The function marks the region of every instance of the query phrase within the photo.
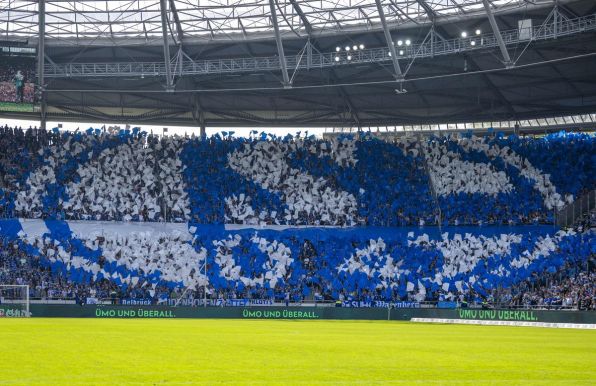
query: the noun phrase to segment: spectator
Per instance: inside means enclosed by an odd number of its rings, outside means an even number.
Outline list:
[[[16,96],[15,101],[18,103],[23,103],[24,93],[25,80],[24,75],[20,72],[22,71],[18,70],[14,78],[14,83],[16,92]]]

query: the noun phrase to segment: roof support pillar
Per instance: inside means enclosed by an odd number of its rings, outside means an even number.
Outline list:
[[[436,34],[434,22],[433,23],[431,27],[430,36],[431,55],[431,57],[434,57],[435,51],[435,46]]]
[[[403,75],[398,61],[395,46],[392,39],[389,29],[388,29],[383,9],[380,0],[375,0],[378,12],[380,18],[386,41],[391,57],[394,69],[394,74],[395,78],[399,80],[403,79]]]
[[[200,125],[200,138],[203,140],[207,139],[206,138],[206,127],[204,119],[204,114],[202,111],[200,115],[201,116]]]
[[[282,71],[283,81],[283,86],[288,89],[291,85],[288,73],[283,46],[278,24],[277,17],[274,0],[269,0],[270,8],[270,12],[274,29],[275,36],[277,47],[280,65]]]
[[[46,127],[46,109],[47,107],[46,100],[44,68],[45,60],[45,0],[38,0],[38,55],[37,59],[38,61],[38,81],[40,104],[41,109],[40,114],[40,128],[45,131]]]
[[[164,57],[166,77],[166,91],[173,91],[173,80],[171,68],[169,44],[168,33],[167,5],[167,0],[160,0],[160,7],[162,30],[164,53]]]
[[[488,0],[482,0],[486,12],[492,29],[495,36],[500,49],[501,53],[503,57],[505,66],[509,68],[513,66],[512,62],[506,47],[505,43],[501,34],[495,18],[490,7],[490,4]]]
[[[192,100],[192,114],[193,118],[198,125],[200,130],[200,138],[204,140],[206,137],[206,133],[205,114],[201,106],[199,94],[194,94]]]
[[[559,24],[559,13],[557,4],[555,4],[555,6],[553,10],[553,34],[555,39],[559,38],[558,37],[559,28],[558,22]]]
[[[310,70],[312,66],[312,58],[313,54],[312,49],[313,49],[312,44],[310,38],[309,38],[307,42],[306,50],[307,60],[307,70]]]

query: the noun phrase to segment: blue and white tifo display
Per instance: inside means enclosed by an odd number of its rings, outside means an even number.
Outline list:
[[[0,215],[0,235],[3,253],[29,259],[28,265],[79,284],[109,283],[127,293],[136,289],[153,298],[174,288],[206,289],[210,296],[269,299],[317,297],[415,301],[487,297],[495,289],[509,287],[543,272],[554,272],[571,264],[585,264],[596,252],[594,233],[557,229],[552,225],[554,212],[596,186],[596,138],[583,134],[561,134],[535,139],[498,135],[480,138],[471,135],[424,138],[405,137],[385,142],[366,135],[325,140],[295,136],[280,138],[256,132],[250,139],[236,139],[227,133],[209,138],[155,137],[136,129],[110,134],[91,129],[84,133],[24,131],[0,128]]]
[[[575,199],[583,191],[596,188],[596,138],[585,134],[560,134],[537,139],[496,136],[479,138],[471,135],[424,138],[404,137],[387,142],[367,135],[321,140],[310,137],[275,137],[262,134],[251,139],[215,136],[208,139],[152,136],[135,129],[114,135],[90,129],[85,133],[21,131],[0,127],[1,160],[0,217],[77,220],[190,222],[204,224],[347,226],[398,226],[436,224],[439,219],[446,225],[510,225],[552,222],[554,211]]]
[[[567,264],[585,265],[589,256],[596,253],[596,239],[593,233],[577,233],[572,230],[554,232],[552,226],[468,227],[446,228],[442,234],[435,228],[332,228],[246,229],[226,230],[224,226],[192,225],[169,223],[128,223],[84,221],[34,220],[2,220],[0,224],[0,234],[20,256],[28,256],[34,267],[52,272],[72,282],[89,285],[106,279],[126,291],[142,288],[152,297],[177,287],[198,289],[206,286],[209,294],[224,294],[228,297],[273,299],[282,298],[289,292],[294,300],[318,294],[327,298],[345,298],[422,301],[427,300],[455,300],[467,294],[482,298],[498,288],[506,288],[537,274],[556,271]]]

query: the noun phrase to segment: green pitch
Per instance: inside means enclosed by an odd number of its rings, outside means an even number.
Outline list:
[[[394,322],[201,320],[33,319],[0,319],[0,385],[194,385],[228,384],[278,385],[391,384],[420,385],[454,383],[475,385],[488,383],[502,385],[523,384],[594,384],[596,377],[596,331],[518,327],[419,324]]]

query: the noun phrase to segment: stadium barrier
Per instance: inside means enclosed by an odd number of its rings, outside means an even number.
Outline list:
[[[452,309],[426,308],[354,308],[332,307],[185,307],[150,306],[69,305],[63,304],[30,304],[30,312],[32,317],[66,317],[89,318],[211,318],[234,319],[292,319],[306,320],[327,319],[350,320],[410,320],[414,318],[454,319],[465,320],[518,321],[528,322],[596,324],[596,312],[588,311],[521,310],[503,309],[474,309],[470,308]],[[13,317],[24,316],[22,311],[10,305],[0,305],[0,317]]]

